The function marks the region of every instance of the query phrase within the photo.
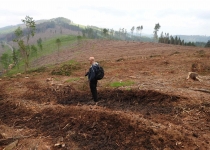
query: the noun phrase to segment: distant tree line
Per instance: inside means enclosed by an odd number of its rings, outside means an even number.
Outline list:
[[[44,22],[37,25],[36,29],[36,33],[44,32],[48,29],[51,28],[55,28],[56,26],[55,22],[53,21],[49,21],[51,22]]]
[[[82,30],[82,35],[83,37],[87,37],[93,39],[97,39],[101,37],[99,34],[99,30],[95,29],[91,27],[88,26],[86,27]]]
[[[165,33],[165,34],[162,32],[159,38],[159,42],[158,40],[159,43],[171,44],[176,45],[191,46],[195,46],[197,45],[193,42],[186,42],[179,37],[175,36],[175,38],[171,35],[170,37],[169,33]]]
[[[205,47],[206,43],[204,42],[195,42],[195,45],[198,47]]]
[[[206,43],[205,47],[210,47],[210,40]]]
[[[204,47],[205,45],[205,43],[203,42],[186,42],[183,40],[181,40],[181,38],[177,36],[175,36],[175,37],[171,35],[170,37],[169,33],[165,33],[164,35],[163,31],[158,39],[158,35],[157,34],[160,28],[161,27],[159,23],[158,23],[156,24],[155,25],[154,30],[153,34],[154,32],[154,40],[156,43],[157,39],[159,43],[171,44],[176,45],[191,46],[195,46]]]
[[[185,39],[185,41],[201,41],[205,43],[209,42],[207,41],[210,40],[210,36],[206,36],[196,35],[176,35],[182,39]]]
[[[140,26],[134,26],[131,28],[131,32],[129,34],[128,31],[124,28],[119,28],[119,30],[117,31],[113,29],[103,28],[102,29],[94,26],[89,26],[85,27],[82,31],[82,36],[85,37],[93,39],[102,39],[119,40],[135,41],[139,41],[150,42],[153,40],[151,38],[147,37],[142,37],[141,34],[143,29],[143,25],[138,25]],[[135,31],[135,35],[134,33]]]
[[[44,32],[48,29],[53,28],[57,27],[55,26],[58,25],[59,25],[60,28],[64,28],[74,31],[81,31],[80,27],[77,25],[72,25],[65,22],[60,22],[59,24],[55,24],[57,23],[54,21],[50,21],[52,22],[45,22],[37,25],[36,30],[37,33]]]

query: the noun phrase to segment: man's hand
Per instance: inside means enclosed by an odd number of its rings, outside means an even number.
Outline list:
[[[86,76],[90,73],[88,72],[84,75]]]

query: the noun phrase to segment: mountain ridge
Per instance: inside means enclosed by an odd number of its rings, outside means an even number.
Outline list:
[[[64,27],[69,25],[73,26],[84,27],[82,28],[87,27],[84,25],[76,24],[71,21],[70,19],[62,17],[58,17],[56,18],[46,19],[36,20],[36,24],[38,25],[43,24],[49,24],[45,26],[51,27],[50,26],[54,27],[55,25],[55,24],[58,25],[62,24]],[[186,42],[205,42],[205,43],[209,41],[210,40],[210,36],[198,35],[182,35],[179,34],[175,35],[171,35],[174,37],[179,37]],[[18,25],[13,25],[7,26],[0,28],[0,40],[2,40],[2,39],[10,34],[14,33],[15,29],[20,26],[23,28],[24,28],[24,24],[16,24]],[[153,35],[151,34],[146,33],[142,33],[142,37],[143,36],[150,38],[153,38]],[[38,29],[41,31],[41,30],[43,31],[42,29]],[[140,35],[136,35],[134,36],[138,36]],[[54,24],[52,23],[56,23]],[[99,28],[98,26],[97,28]]]

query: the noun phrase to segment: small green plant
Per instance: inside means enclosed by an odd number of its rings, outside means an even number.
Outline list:
[[[58,56],[59,54],[59,49],[61,45],[61,41],[58,37],[56,40],[56,42],[58,49]]]
[[[157,57],[161,57],[161,55],[150,55],[150,58]]]
[[[132,81],[127,81],[123,82],[113,82],[109,85],[112,87],[117,87],[126,86],[130,86],[134,84],[134,82]]]

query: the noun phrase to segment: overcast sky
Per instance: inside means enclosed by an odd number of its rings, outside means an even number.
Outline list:
[[[131,27],[135,26],[143,25],[143,33],[152,34],[154,27],[156,23],[160,23],[161,27],[160,32],[166,32],[173,35],[206,35],[210,36],[210,15],[209,0],[35,0],[4,0],[0,5],[0,28],[5,26],[12,25],[20,24],[22,19],[27,15],[34,18],[34,20],[49,19],[59,17],[63,17],[67,18],[71,20],[75,23],[86,25],[94,25],[99,27],[112,28],[119,31],[119,28],[124,28],[130,31]]]

